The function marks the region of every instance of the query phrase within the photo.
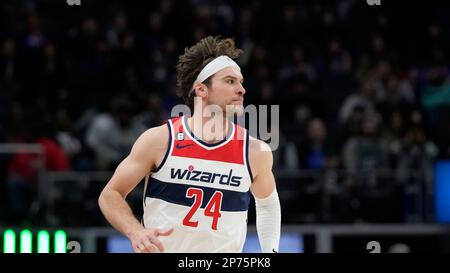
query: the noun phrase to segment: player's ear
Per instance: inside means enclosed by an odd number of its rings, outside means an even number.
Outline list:
[[[206,85],[201,83],[195,86],[195,90],[196,96],[201,97],[206,97],[208,89]]]

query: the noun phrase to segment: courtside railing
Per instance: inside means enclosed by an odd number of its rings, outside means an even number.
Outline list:
[[[293,222],[310,223],[326,222],[332,220],[334,204],[330,201],[335,197],[351,194],[354,189],[361,193],[382,193],[396,187],[400,187],[405,193],[411,197],[408,214],[405,218],[405,222],[414,223],[420,223],[433,222],[433,173],[428,169],[379,169],[367,171],[349,172],[345,170],[274,170],[281,200],[289,204],[285,211],[296,214],[295,210],[289,211],[291,204],[299,203],[301,207],[304,196],[316,196],[320,205],[319,211],[311,209],[311,213],[315,218],[308,219],[300,218]],[[39,217],[44,213],[45,222],[51,226],[58,226],[66,224],[61,219],[61,212],[57,211],[58,206],[57,202],[66,199],[72,199],[75,204],[79,202],[79,207],[84,202],[89,203],[90,209],[99,210],[96,204],[99,191],[111,177],[112,172],[51,172],[45,170],[42,146],[36,144],[0,144],[0,153],[12,154],[17,153],[34,153],[38,155],[36,162],[39,183],[38,194],[35,199],[41,208]],[[141,187],[133,193],[136,199],[142,198]],[[66,210],[65,214],[70,214],[71,210]],[[90,195],[84,195],[90,191]]]

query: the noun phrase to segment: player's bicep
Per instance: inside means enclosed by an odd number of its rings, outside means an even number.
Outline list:
[[[119,165],[116,169],[112,177],[108,183],[107,188],[117,191],[124,197],[135,188],[138,183],[148,174],[155,163],[156,153],[152,148],[155,137],[152,132],[146,132],[138,138],[132,148],[130,153]]]
[[[268,145],[261,141],[255,140],[251,147],[250,154],[250,163],[255,173],[255,176],[252,183],[251,190],[254,196],[260,198],[264,198],[270,195],[276,187],[276,182],[272,170],[273,162],[273,158],[272,153]]]
[[[107,186],[108,188],[119,192],[123,197],[127,196],[129,192],[131,192],[149,171],[149,169],[143,164],[129,156],[123,160],[116,169]]]
[[[265,198],[271,194],[274,190],[276,188],[276,184],[274,176],[271,170],[270,171],[258,174],[254,179],[251,188],[252,193],[255,197],[260,198],[260,199]]]

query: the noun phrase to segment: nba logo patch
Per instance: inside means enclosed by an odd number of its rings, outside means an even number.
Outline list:
[[[184,133],[178,133],[177,136],[177,140],[182,141],[180,140],[184,140]]]

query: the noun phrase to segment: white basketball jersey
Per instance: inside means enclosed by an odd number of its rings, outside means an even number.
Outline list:
[[[171,119],[167,121],[170,133],[170,139],[166,155],[158,169],[146,177],[146,184],[144,194],[144,210],[143,221],[146,228],[168,228],[173,227],[174,231],[171,235],[159,237],[164,246],[166,252],[242,252],[247,230],[247,214],[250,198],[250,188],[252,180],[252,176],[248,160],[248,132],[243,128],[230,122],[228,136],[222,141],[212,145],[204,142],[194,136],[188,126],[186,116]]]

